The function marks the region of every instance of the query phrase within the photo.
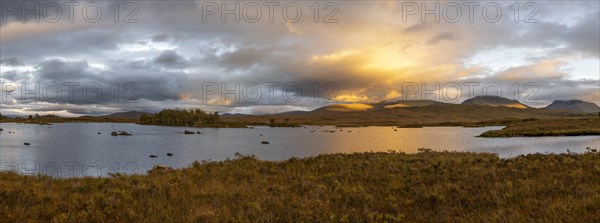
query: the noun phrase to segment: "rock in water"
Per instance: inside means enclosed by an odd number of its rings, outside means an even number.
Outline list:
[[[159,156],[153,155],[148,156],[151,158],[155,158]]]
[[[24,145],[28,146],[32,144],[29,143],[24,143]]]
[[[133,135],[125,131],[120,131],[118,135],[123,136],[130,136]]]
[[[269,144],[271,143],[267,141],[263,141],[260,143],[265,144]]]

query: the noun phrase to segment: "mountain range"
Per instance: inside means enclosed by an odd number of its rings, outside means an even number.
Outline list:
[[[335,104],[322,107],[309,112],[291,112],[268,115],[243,115],[239,114],[222,117],[229,121],[237,121],[253,123],[269,123],[270,119],[281,120],[287,119],[293,123],[324,125],[396,125],[400,126],[421,125],[454,125],[460,123],[470,124],[474,123],[529,119],[552,119],[566,117],[583,117],[598,114],[600,107],[592,103],[580,101],[571,101],[564,106],[558,106],[561,102],[556,102],[551,106],[544,108],[536,108],[530,107],[518,101],[500,97],[490,96],[480,96],[466,100],[460,104],[452,104],[428,100],[416,101],[402,101],[371,103]]]
[[[363,103],[339,104],[330,105],[319,108],[312,112],[344,112],[367,111],[401,108],[410,108],[437,105],[457,105],[429,100],[415,100],[413,101],[398,101],[392,102],[370,103],[369,104]],[[495,96],[478,96],[466,100],[459,105],[478,105],[496,107],[502,107],[524,109],[537,109],[526,105],[516,100]],[[585,113],[596,113],[600,112],[600,107],[594,103],[577,100],[556,100],[551,104],[541,109],[551,110],[555,110]]]

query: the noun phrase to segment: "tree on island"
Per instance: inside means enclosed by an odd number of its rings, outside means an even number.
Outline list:
[[[290,119],[289,118],[285,118],[283,123],[278,123],[276,119],[272,118],[271,117],[269,124],[270,127],[298,127],[301,125],[290,123]]]
[[[139,122],[142,124],[176,126],[205,127],[240,127],[240,123],[234,123],[226,122],[222,120],[217,112],[212,113],[208,113],[200,109],[183,109],[178,108],[174,109],[165,109],[156,114],[147,115],[145,114],[140,117]]]

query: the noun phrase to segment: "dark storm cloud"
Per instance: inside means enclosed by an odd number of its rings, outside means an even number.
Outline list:
[[[116,30],[98,28],[96,29],[89,29],[73,30],[66,32],[60,32],[52,34],[42,35],[33,34],[24,37],[20,37],[10,40],[10,44],[2,44],[0,51],[2,55],[17,55],[21,58],[27,58],[28,61],[41,61],[49,57],[57,56],[66,57],[79,57],[83,56],[87,57],[95,55],[102,56],[104,52],[116,50],[119,43],[125,40],[126,36]]]
[[[453,40],[460,39],[460,38],[457,34],[449,32],[444,32],[437,35],[430,39],[427,43],[430,44],[436,44],[444,40]]]
[[[596,57],[600,57],[600,30],[599,26],[600,20],[600,10],[585,17],[580,21],[573,27],[565,32],[564,36],[566,40],[567,39],[571,49],[574,50],[583,52],[588,53]]]
[[[58,59],[51,59],[41,63],[36,66],[37,71],[37,78],[41,80],[48,81],[73,81],[89,79],[96,79],[93,74],[89,72],[89,64],[85,61],[78,61],[68,62]]]
[[[152,36],[152,41],[157,42],[162,42],[168,39],[170,37],[166,34],[159,34]]]
[[[88,61],[65,61],[58,59],[51,59],[43,62],[35,66],[35,71],[31,73],[34,78],[15,80],[14,76],[25,76],[17,71],[13,71],[6,74],[13,76],[8,79],[21,86],[20,90],[12,96],[17,100],[23,100],[22,103],[44,102],[79,105],[93,104],[104,105],[116,105],[124,103],[137,103],[141,100],[160,101],[179,99],[186,78],[183,73],[163,71],[159,69],[142,69],[132,68],[131,64],[118,61],[107,71],[97,70],[89,66]],[[29,93],[35,90],[38,95],[28,95],[23,97],[21,93],[25,87]],[[147,61],[140,63],[151,67],[153,62]],[[120,90],[116,91],[117,85]]]
[[[154,63],[170,68],[184,68],[188,66],[188,62],[180,55],[176,52],[172,50],[168,50],[164,51],[158,56],[153,59]]]
[[[527,30],[522,35],[516,36],[513,43],[520,46],[533,47],[539,46],[543,47],[547,47],[556,46],[562,42],[564,42],[564,33],[568,30],[567,26],[563,25],[546,22],[540,22],[533,25],[529,26]]]
[[[216,49],[212,47],[201,48],[202,55],[203,55],[201,59],[204,64],[209,64],[213,66],[221,67],[227,70],[247,70],[256,66],[263,67],[270,67],[276,64],[281,65],[286,64],[285,60],[289,59],[282,49],[276,47],[262,46],[249,46],[240,44],[230,46],[237,49],[228,52],[216,53]]]
[[[14,82],[26,77],[26,74],[12,70],[13,71],[10,71],[2,72],[2,77],[1,75],[2,81],[7,81]]]
[[[4,59],[0,59],[0,63],[1,65],[12,66],[19,66],[23,65],[23,63],[21,59],[16,57],[9,57],[11,58]]]

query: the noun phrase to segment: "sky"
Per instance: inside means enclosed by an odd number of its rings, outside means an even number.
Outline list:
[[[476,95],[494,95],[518,100],[532,107],[542,107],[556,100],[577,99],[600,104],[600,1],[546,1],[542,2],[472,1],[466,5],[461,1],[256,1],[134,1],[130,3],[109,1],[26,1],[3,1],[0,5],[0,45],[1,113],[5,115],[54,114],[65,116],[99,115],[133,110],[155,112],[165,108],[196,108],[224,113],[265,114],[298,110],[307,111],[332,103],[371,103],[402,100],[434,100],[457,104]]]

